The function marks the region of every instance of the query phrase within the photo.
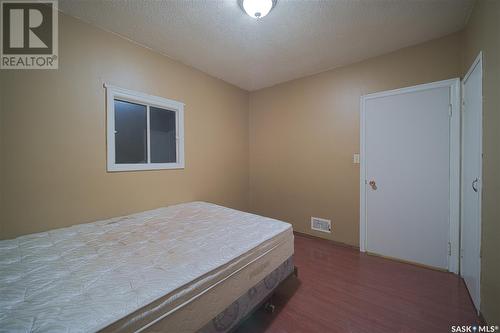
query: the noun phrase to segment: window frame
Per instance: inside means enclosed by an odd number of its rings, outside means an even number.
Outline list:
[[[103,84],[106,90],[107,149],[107,172],[132,171],[162,170],[171,169],[185,169],[184,152],[184,103],[118,87],[107,84]],[[146,111],[147,121],[146,126],[147,148],[147,163],[116,164],[115,141],[115,112],[114,103],[115,99],[127,102],[144,105],[146,106]],[[155,107],[175,112],[176,124],[176,155],[177,161],[174,163],[151,163],[151,157],[150,134],[151,130],[150,121],[150,107]]]

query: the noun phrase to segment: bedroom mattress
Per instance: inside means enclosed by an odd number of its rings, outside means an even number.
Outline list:
[[[203,202],[192,202],[158,209],[122,217],[0,241],[0,331],[42,332],[53,331],[80,332],[154,330],[175,327],[184,330],[196,330],[228,306],[233,301],[293,254],[293,236],[291,224]]]

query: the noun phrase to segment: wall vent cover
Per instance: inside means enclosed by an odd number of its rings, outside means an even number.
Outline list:
[[[314,230],[329,233],[331,233],[331,221],[329,220],[315,217],[311,217],[311,229]]]

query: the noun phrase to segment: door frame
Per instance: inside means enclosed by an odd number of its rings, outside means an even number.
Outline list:
[[[483,99],[481,99],[481,106],[479,114],[481,127],[480,125],[479,131],[480,139],[479,148],[481,155],[479,163],[479,174],[478,176],[479,180],[478,184],[479,186],[478,209],[478,238],[477,240],[479,248],[479,271],[478,282],[479,286],[478,291],[479,291],[478,298],[477,313],[480,313],[481,297],[481,250],[482,228],[482,206],[483,162],[483,111]],[[481,83],[483,80],[483,53],[480,51],[461,82],[462,93],[465,89],[465,83],[476,67],[480,66]],[[463,216],[464,205],[462,203],[463,195],[463,191],[461,191],[461,216]],[[462,112],[465,112],[464,99],[465,95],[463,92],[462,97]],[[462,173],[461,175],[461,179],[463,186],[467,186],[464,181]],[[465,127],[465,121],[462,124],[462,132]],[[463,143],[461,152],[463,157],[464,146]],[[460,237],[461,244],[463,235],[461,232]],[[460,276],[462,276],[462,269],[460,266]],[[480,90],[483,97],[483,89]],[[464,163],[463,159],[460,163]]]
[[[445,80],[398,89],[374,93],[361,96],[360,101],[360,252],[366,252],[367,227],[366,204],[366,187],[367,181],[366,174],[365,151],[365,137],[366,125],[365,121],[366,105],[366,100],[432,89],[450,87],[450,156],[449,173],[450,177],[449,202],[449,246],[448,271],[458,274],[459,270],[460,211],[460,197],[461,199],[460,184],[461,177],[460,168],[461,164],[460,157],[461,152],[460,129],[460,123],[461,87],[459,78]]]

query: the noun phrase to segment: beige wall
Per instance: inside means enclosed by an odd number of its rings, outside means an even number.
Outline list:
[[[68,16],[60,15],[60,70],[0,71],[0,89],[2,93],[0,121],[0,149],[2,153],[0,176],[2,199],[0,205],[0,239],[153,208],[173,203],[194,200],[204,200],[246,210],[248,201],[248,93],[126,40],[88,25]],[[185,102],[185,170],[106,173],[105,108],[105,92],[102,82]]]
[[[255,92],[250,94],[250,208],[254,212],[292,222],[295,230],[355,245],[359,245],[359,165],[352,164],[352,155],[359,152],[359,103],[361,95],[369,93],[457,77],[461,74],[461,33],[450,36],[351,65],[312,76],[299,79]],[[310,216],[332,219],[333,230],[332,235],[310,231]]]
[[[464,42],[465,50],[464,54],[463,73],[465,74],[479,52],[483,51],[483,148],[484,155],[483,164],[482,217],[482,262],[481,311],[489,324],[500,324],[500,250],[498,243],[500,232],[500,207],[499,203],[500,193],[500,151],[499,147],[500,139],[500,1],[494,0],[482,0],[477,2],[464,34]]]

